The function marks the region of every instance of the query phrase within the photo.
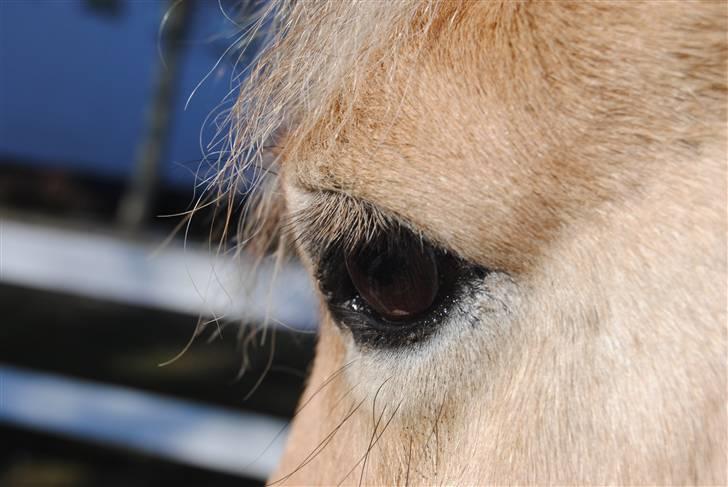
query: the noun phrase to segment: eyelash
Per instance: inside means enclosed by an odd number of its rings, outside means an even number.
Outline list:
[[[404,222],[369,203],[339,192],[329,191],[318,191],[307,194],[309,201],[303,209],[293,213],[283,228],[289,239],[300,249],[310,255],[316,260],[320,260],[327,250],[337,245],[350,252],[371,240],[376,235],[394,228],[407,228]]]

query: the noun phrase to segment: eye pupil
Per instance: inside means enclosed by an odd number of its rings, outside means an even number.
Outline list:
[[[397,321],[410,319],[425,312],[431,307],[437,296],[439,287],[437,259],[433,247],[419,242],[399,242],[395,244],[385,241],[375,241],[359,251],[346,256],[346,267],[351,281],[361,296],[372,309],[390,321]]]

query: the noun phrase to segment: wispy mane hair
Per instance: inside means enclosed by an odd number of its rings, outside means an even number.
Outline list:
[[[275,177],[281,159],[295,158],[303,140],[309,138],[313,130],[322,149],[334,142],[344,124],[352,117],[352,108],[361,94],[361,87],[373,69],[384,70],[384,76],[392,76],[405,49],[422,42],[442,2],[435,0],[399,0],[395,2],[364,1],[311,1],[275,0],[268,3],[249,28],[250,36],[262,29],[272,29],[270,39],[255,60],[230,116],[230,156],[217,178],[223,192],[233,186],[250,188],[249,209],[241,229],[241,240],[253,251],[270,251],[272,246],[283,245],[278,230],[281,226],[282,205],[277,196]],[[278,146],[281,140],[285,142],[284,147]]]

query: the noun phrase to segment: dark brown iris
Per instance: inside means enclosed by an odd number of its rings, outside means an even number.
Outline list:
[[[435,252],[432,247],[419,241],[412,242],[407,245],[395,245],[384,239],[373,243],[356,253],[346,256],[345,263],[351,281],[361,297],[365,300],[370,307],[384,318],[391,321],[402,321],[409,320],[427,311],[433,304],[438,294],[439,288],[438,263]]]

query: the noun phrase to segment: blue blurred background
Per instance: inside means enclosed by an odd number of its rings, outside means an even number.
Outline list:
[[[240,30],[225,17],[239,11],[234,2],[219,3],[215,0],[192,1],[186,6],[160,1],[121,1],[95,2],[66,0],[46,1],[3,0],[0,21],[0,60],[2,67],[0,110],[0,152],[3,158],[79,171],[94,175],[117,178],[129,178],[134,168],[134,161],[147,128],[147,119],[164,53],[160,50],[163,14],[184,8],[183,31],[173,48],[181,50],[170,111],[170,130],[162,160],[161,172],[164,183],[177,186],[190,186],[202,155],[200,144],[212,140],[211,123],[202,131],[206,117],[215,114],[233,88],[232,67],[240,53],[234,45]],[[246,66],[251,56],[243,56],[239,65]]]
[[[266,38],[260,35],[244,51],[242,35],[248,18],[262,5],[260,1],[242,0],[0,0],[0,377],[0,485],[259,485],[275,465],[311,358],[317,317],[308,278],[296,262],[288,263],[274,283],[265,264],[252,283],[244,280],[250,267],[244,253],[215,251],[221,239],[228,249],[235,249],[234,235],[224,235],[219,214],[229,210],[212,204],[189,220],[180,214],[191,208],[208,178],[224,160],[225,117],[250,61]],[[244,191],[228,204],[237,220],[244,200]]]

